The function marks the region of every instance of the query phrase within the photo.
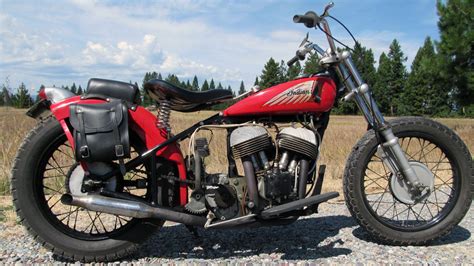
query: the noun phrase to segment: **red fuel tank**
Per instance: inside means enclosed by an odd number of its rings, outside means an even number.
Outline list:
[[[271,87],[258,92],[245,98],[223,111],[223,116],[254,116],[277,115],[287,115],[307,113],[320,113],[329,111],[333,106],[336,96],[336,87],[335,83],[330,77],[322,76],[315,76],[317,77],[303,78],[294,80]]]

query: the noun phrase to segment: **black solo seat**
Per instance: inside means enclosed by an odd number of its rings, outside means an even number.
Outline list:
[[[140,96],[139,89],[136,85],[124,82],[118,81],[95,78],[89,80],[85,97],[103,96],[112,98],[121,99],[134,104],[140,104]]]
[[[233,98],[232,92],[228,90],[218,89],[201,92],[195,92],[184,89],[162,80],[155,79],[145,83],[145,89],[152,99],[158,102],[167,100],[170,104],[170,108],[173,110],[183,112],[191,112],[203,109],[204,108]]]

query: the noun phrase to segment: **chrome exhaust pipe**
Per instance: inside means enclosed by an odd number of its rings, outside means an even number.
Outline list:
[[[188,225],[199,226],[204,226],[206,222],[206,217],[197,216],[179,212],[161,207],[154,207],[138,201],[120,199],[102,196],[100,195],[75,196],[68,194],[64,194],[61,198],[61,202],[66,205],[71,205],[85,208],[89,210],[117,215],[138,218],[151,218],[167,220]]]

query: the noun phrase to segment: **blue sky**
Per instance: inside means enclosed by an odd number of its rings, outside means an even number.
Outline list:
[[[0,84],[8,80],[11,87],[17,87],[22,81],[33,93],[41,85],[69,85],[74,82],[84,87],[92,76],[127,81],[131,80],[140,83],[146,71],[156,71],[164,74],[175,73],[182,79],[192,78],[195,73],[202,82],[205,78],[232,85],[235,90],[242,79],[248,88],[259,74],[264,64],[270,57],[287,60],[292,57],[297,46],[308,30],[301,25],[292,23],[292,16],[311,10],[320,13],[327,1],[268,0],[252,1],[191,0],[97,1],[76,0],[54,1],[10,1],[0,0]],[[395,37],[399,40],[410,64],[427,35],[438,40],[437,18],[434,0],[357,0],[334,0],[336,5],[330,13],[344,22],[363,45],[372,48],[377,58],[382,51],[387,51],[390,43]],[[326,43],[321,32],[310,30],[310,39],[325,47]],[[347,43],[352,44],[346,33],[334,23],[333,34]]]

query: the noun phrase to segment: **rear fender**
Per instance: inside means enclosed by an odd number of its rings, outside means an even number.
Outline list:
[[[166,140],[166,133],[164,130],[157,128],[157,117],[141,106],[137,106],[135,110],[129,110],[129,123],[130,129],[134,131],[146,145],[147,149],[150,149],[163,142]],[[107,102],[101,99],[83,99],[79,96],[74,96],[63,101],[51,104],[50,108],[51,112],[59,122],[65,133],[70,144],[74,149],[74,141],[69,124],[70,105],[75,103],[88,104],[98,104]],[[158,157],[163,158],[176,164],[178,171],[180,180],[186,180],[186,169],[184,159],[178,143],[173,143],[155,153]],[[187,204],[187,187],[185,183],[181,183],[180,186],[179,201],[181,205]]]

